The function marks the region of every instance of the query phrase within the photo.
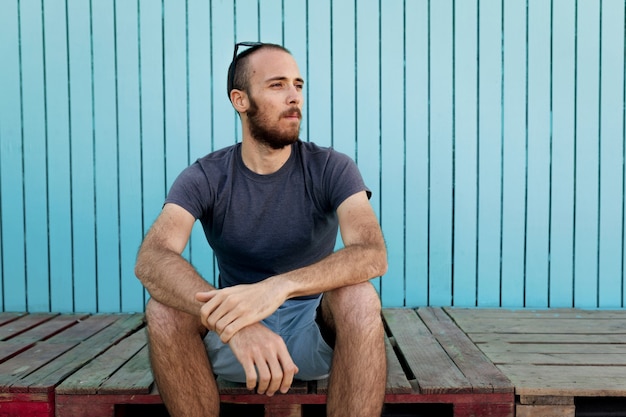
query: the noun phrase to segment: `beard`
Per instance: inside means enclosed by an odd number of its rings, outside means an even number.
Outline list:
[[[297,126],[289,129],[280,129],[276,122],[272,123],[265,114],[261,112],[255,100],[249,96],[250,106],[247,112],[250,133],[253,138],[259,142],[273,149],[278,150],[294,143],[299,139],[300,123],[298,122]],[[301,121],[301,112],[299,108],[294,106],[280,114],[278,121],[284,117],[290,115],[297,114]]]

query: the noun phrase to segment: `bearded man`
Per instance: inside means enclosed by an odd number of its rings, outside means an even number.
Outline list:
[[[242,125],[242,142],[200,158],[181,173],[169,191],[162,211],[145,237],[137,257],[136,274],[151,296],[146,308],[151,364],[161,396],[172,416],[218,416],[220,403],[215,376],[246,384],[248,388],[269,396],[288,391],[294,379],[315,380],[330,375],[327,408],[330,416],[381,416],[387,374],[380,297],[368,281],[387,272],[386,250],[380,227],[368,199],[370,194],[353,160],[337,151],[299,140],[304,81],[292,55],[283,46],[263,43],[237,43],[228,74],[228,95]],[[200,221],[219,264],[219,289],[211,286],[182,255],[196,220]],[[345,247],[334,251],[338,229]],[[239,47],[249,48],[237,55]]]

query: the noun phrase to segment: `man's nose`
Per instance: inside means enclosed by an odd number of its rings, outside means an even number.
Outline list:
[[[289,104],[300,104],[302,100],[302,92],[295,86],[291,86],[289,89],[287,99]]]

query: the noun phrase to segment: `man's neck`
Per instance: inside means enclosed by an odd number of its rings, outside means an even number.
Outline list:
[[[246,167],[252,171],[260,175],[269,175],[279,170],[284,165],[291,155],[292,146],[289,145],[281,149],[274,149],[266,145],[260,143],[252,138],[248,137],[243,139],[242,144],[242,159]]]

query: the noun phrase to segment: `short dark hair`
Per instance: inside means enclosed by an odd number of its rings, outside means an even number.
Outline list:
[[[255,52],[262,49],[272,49],[281,50],[290,54],[290,51],[281,45],[271,43],[251,42],[242,42],[236,44],[233,59],[228,68],[227,93],[230,99],[230,92],[234,89],[236,89],[248,92],[249,86],[250,71],[249,70],[249,57]],[[249,46],[249,48],[237,55],[237,51],[240,46]]]

